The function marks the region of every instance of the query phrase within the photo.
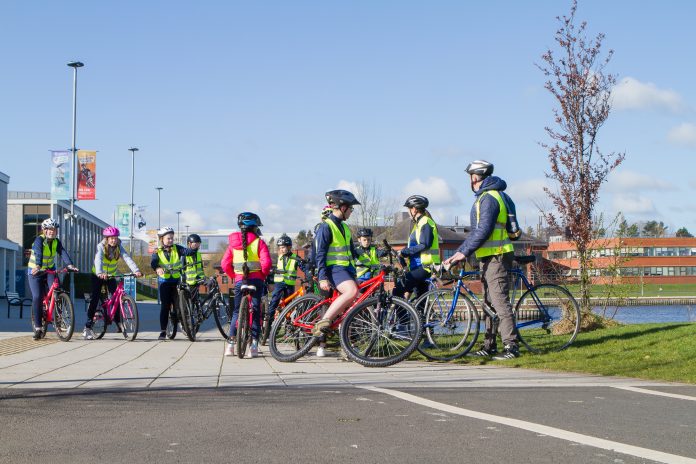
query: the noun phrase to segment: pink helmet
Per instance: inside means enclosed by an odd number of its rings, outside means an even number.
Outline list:
[[[106,237],[117,237],[121,234],[118,228],[111,226],[109,226],[103,230],[103,236]]]

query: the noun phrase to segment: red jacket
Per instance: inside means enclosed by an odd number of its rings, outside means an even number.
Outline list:
[[[233,250],[242,250],[242,239],[241,232],[237,231],[230,234],[228,238],[229,246],[225,252],[221,261],[221,265],[224,271],[235,283],[243,279],[243,275],[235,273],[233,266]],[[259,244],[258,251],[260,260],[261,272],[255,271],[248,274],[248,279],[259,279],[263,280],[270,272],[272,265],[272,260],[267,245],[263,240],[259,239]],[[247,244],[252,243],[257,237],[253,232],[247,232]]]

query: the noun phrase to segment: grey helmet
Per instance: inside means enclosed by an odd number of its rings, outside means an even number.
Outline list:
[[[283,246],[292,247],[292,241],[290,237],[285,234],[283,234],[277,239],[276,244],[278,246]]]
[[[158,237],[162,237],[168,234],[174,234],[175,231],[174,230],[172,227],[164,226],[165,227],[161,227],[157,232]]]
[[[413,195],[408,197],[405,202],[403,206],[406,207],[411,208],[413,207],[420,210],[425,210],[429,205],[429,201],[427,197],[420,195]]]
[[[52,218],[46,218],[41,224],[41,229],[56,229],[59,227],[59,223]]]
[[[485,178],[493,174],[494,169],[494,165],[484,160],[476,160],[468,164],[465,170],[469,175],[476,174]]]

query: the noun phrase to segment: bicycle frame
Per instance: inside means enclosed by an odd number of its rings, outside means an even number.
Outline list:
[[[53,313],[55,306],[55,294],[60,291],[63,291],[60,287],[60,282],[57,274],[68,272],[67,269],[63,269],[59,271],[49,270],[45,270],[41,271],[47,274],[54,275],[54,278],[52,284],[49,288],[43,300],[43,305],[46,309],[46,323],[53,323]]]
[[[117,310],[121,311],[121,298],[125,293],[123,277],[132,276],[136,274],[124,274],[122,275],[117,275],[107,276],[107,278],[120,278],[120,279],[116,288],[112,295],[104,302],[100,305],[103,309],[103,314],[105,317],[105,323],[109,324],[113,322]]]

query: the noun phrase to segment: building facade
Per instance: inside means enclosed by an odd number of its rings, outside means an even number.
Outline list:
[[[0,171],[0,295],[4,297],[7,291],[17,291],[17,268],[21,262],[20,257],[21,256],[19,244],[8,239],[8,205],[7,201],[8,197],[8,186],[10,177]]]

